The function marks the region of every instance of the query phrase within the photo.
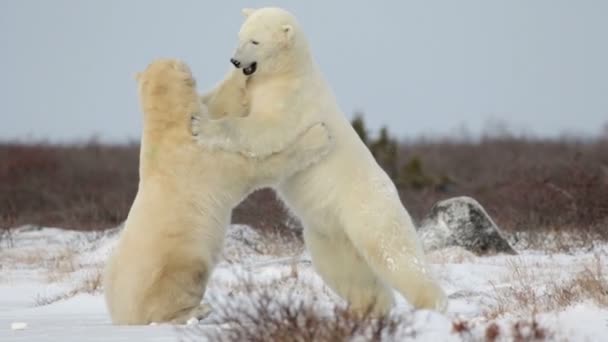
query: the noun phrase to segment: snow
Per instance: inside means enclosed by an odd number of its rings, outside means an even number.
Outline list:
[[[27,327],[27,323],[23,322],[13,322],[11,325],[11,329],[14,330],[22,330],[26,328]]]
[[[608,245],[598,243],[591,248],[563,253],[551,253],[540,250],[524,250],[518,255],[478,257],[459,248],[449,248],[429,253],[432,269],[451,299],[446,315],[428,311],[412,311],[404,299],[400,298],[393,314],[407,317],[403,322],[404,340],[439,341],[483,340],[492,326],[500,331],[499,340],[515,339],[516,325],[521,333],[533,333],[532,318],[537,322],[550,339],[575,341],[600,340],[608,335],[608,308],[592,298],[581,297],[562,305],[553,305],[548,295],[553,288],[565,285],[584,272],[595,271],[606,285]],[[200,339],[201,333],[222,328],[205,320],[184,326],[160,324],[132,327],[112,326],[107,314],[98,280],[105,260],[116,242],[118,229],[87,233],[48,228],[24,227],[13,231],[11,243],[0,241],[0,341],[171,341]],[[306,302],[324,315],[332,315],[332,308],[345,304],[329,290],[313,270],[309,255],[297,243],[280,241],[259,234],[246,226],[234,225],[229,228],[223,259],[214,271],[205,299],[214,308],[232,306],[249,310],[252,299],[244,279],[257,288],[267,289],[278,303]],[[466,322],[465,332],[455,331],[456,322]],[[531,303],[518,305],[524,295],[533,298]]]

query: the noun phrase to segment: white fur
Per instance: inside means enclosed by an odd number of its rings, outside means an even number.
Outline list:
[[[119,243],[107,264],[104,276],[104,293],[111,318],[114,324],[148,324],[152,322],[186,323],[192,317],[201,318],[209,312],[209,308],[200,304],[209,278],[223,243],[225,228],[229,222],[231,211],[245,196],[257,187],[271,185],[320,159],[331,146],[327,130],[322,124],[313,126],[301,136],[295,137],[285,150],[261,160],[247,158],[239,154],[220,151],[210,151],[199,146],[191,135],[191,114],[199,115],[206,109],[200,103],[190,71],[184,63],[172,60],[160,60],[150,65],[147,70],[138,76],[141,101],[144,113],[144,127],[141,144],[139,189],[126,221]],[[220,88],[209,97],[215,100],[214,108],[222,110],[217,104],[227,103],[223,97],[228,96],[235,101],[234,94],[241,93],[229,86]],[[206,124],[202,118],[199,124]]]
[[[286,143],[312,123],[320,121],[326,123],[336,140],[334,148],[325,159],[288,179],[277,187],[281,197],[301,219],[305,227],[304,236],[316,269],[331,288],[348,300],[356,310],[366,310],[375,303],[374,311],[385,312],[393,305],[391,286],[403,294],[415,307],[445,310],[446,300],[443,291],[430,274],[411,218],[402,205],[394,184],[377,163],[338,107],[331,90],[312,59],[305,36],[295,18],[280,8],[264,8],[248,12],[239,34],[239,43],[235,56],[245,67],[256,61],[258,70],[248,79],[247,89],[251,104],[249,116],[243,119],[225,118],[200,128],[207,145],[232,151],[245,151],[254,155],[263,156],[284,148]]]

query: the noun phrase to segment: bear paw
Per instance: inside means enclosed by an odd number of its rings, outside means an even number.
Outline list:
[[[172,324],[177,324],[181,325],[186,324],[193,324],[194,320],[199,321],[205,318],[210,315],[211,311],[212,311],[210,305],[204,303],[184,312],[183,312],[173,319],[171,321]]]
[[[195,112],[191,114],[191,134],[196,137],[200,135],[202,130],[202,126],[204,122],[209,120],[209,113],[207,105],[201,102],[199,107],[199,111]]]

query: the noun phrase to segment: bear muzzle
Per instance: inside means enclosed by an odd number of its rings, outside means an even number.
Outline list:
[[[242,67],[243,67],[243,73],[247,76],[248,76],[254,73],[257,69],[257,62],[253,62],[249,64],[249,65],[245,67],[242,62],[235,58],[231,58],[230,61],[234,66],[234,67],[238,69]]]

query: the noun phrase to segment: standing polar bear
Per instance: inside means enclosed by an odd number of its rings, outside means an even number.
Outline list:
[[[223,244],[225,229],[229,222],[232,209],[248,194],[257,187],[271,185],[318,160],[327,153],[331,141],[324,124],[314,124],[293,139],[286,149],[262,159],[251,159],[236,153],[207,150],[198,145],[191,135],[191,114],[205,115],[206,107],[200,103],[193,77],[185,64],[176,60],[160,60],[151,64],[138,78],[140,100],[144,115],[140,157],[140,181],[137,194],[128,216],[118,244],[107,264],[104,276],[104,293],[113,324],[147,324],[153,322],[185,323],[191,317],[202,318],[209,312],[208,306],[201,305],[207,282]],[[222,112],[222,103],[229,104],[229,110],[246,111],[235,104],[247,104],[233,97],[244,93],[238,80],[220,87],[208,96],[215,109]]]
[[[386,313],[394,304],[391,287],[403,294],[414,307],[443,311],[447,303],[444,293],[429,271],[412,220],[402,205],[394,184],[377,163],[338,107],[332,92],[314,62],[305,36],[293,15],[280,8],[243,9],[246,19],[240,30],[238,47],[231,62],[247,76],[247,90],[250,102],[250,112],[246,118],[225,117],[204,125],[194,125],[193,130],[200,133],[202,143],[212,147],[235,152],[239,151],[262,157],[281,150],[311,123],[319,121],[326,123],[335,140],[335,146],[324,160],[282,182],[277,189],[282,198],[304,223],[304,238],[316,270],[331,288],[349,302],[352,308],[358,311],[372,310],[376,313]],[[228,78],[225,83],[233,82],[235,78]]]

